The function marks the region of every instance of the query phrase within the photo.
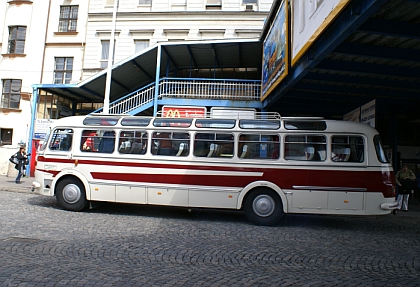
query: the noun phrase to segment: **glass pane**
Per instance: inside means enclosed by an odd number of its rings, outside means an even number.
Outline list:
[[[54,75],[54,84],[62,84],[63,82],[63,72],[56,72]]]
[[[64,58],[56,58],[55,65],[55,70],[64,70]]]
[[[9,95],[4,95],[3,93],[2,98],[2,108],[8,108],[9,106]]]
[[[285,121],[285,123],[284,124],[286,129],[293,130],[325,130],[326,128],[326,123],[323,121]]]
[[[78,11],[78,6],[72,6],[71,9],[70,18],[73,19],[77,19]]]
[[[9,41],[8,49],[8,53],[15,53],[15,40],[10,40],[12,41]]]
[[[76,31],[77,25],[77,20],[70,20],[69,22],[69,26],[68,30],[71,31]]]
[[[104,41],[106,40],[102,41],[101,40],[102,50],[101,55],[101,59],[104,60],[108,59],[109,53],[109,51],[110,41]]]
[[[241,120],[239,121],[239,125],[241,128],[248,129],[279,129],[280,127],[280,121],[268,120]]]
[[[11,84],[11,80],[3,80],[3,93],[10,93]]]
[[[66,73],[65,74],[65,84],[69,84],[71,82],[72,76],[72,72],[68,72]]]
[[[26,27],[18,27],[17,32],[17,39],[20,40],[25,40],[26,36]]]
[[[286,136],[285,139],[286,142],[304,142],[306,141],[305,136],[302,136],[295,135],[291,136]]]
[[[24,52],[25,41],[17,40],[16,42],[15,53],[19,54],[23,54]]]
[[[147,126],[149,123],[151,119],[149,118],[123,118],[121,122],[121,125],[126,126]]]
[[[155,119],[153,123],[154,126],[159,127],[168,127],[170,126],[184,128],[191,126],[192,122],[192,119],[172,118],[162,118],[158,119]]]
[[[72,70],[73,68],[73,58],[66,58],[66,70]]]
[[[227,129],[234,128],[235,126],[236,121],[234,120],[227,120],[207,119],[197,119],[196,122],[196,127],[203,128],[223,128]]]
[[[135,43],[135,53],[136,53],[143,50],[149,46],[149,41],[147,40],[136,40]]]
[[[83,124],[86,125],[90,125],[101,126],[99,125],[106,126],[112,126],[116,125],[119,119],[120,118],[112,117],[101,117],[91,116],[93,117],[88,117],[84,119]]]
[[[68,22],[67,20],[61,20],[60,19],[59,24],[58,32],[67,32]]]
[[[70,11],[70,7],[68,6],[62,6],[61,9],[60,14],[60,18],[69,18]]]
[[[22,80],[12,80],[11,87],[11,92],[16,92],[20,93],[21,89],[22,82],[20,81]]]

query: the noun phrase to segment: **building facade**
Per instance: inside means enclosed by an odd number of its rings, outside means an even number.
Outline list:
[[[8,159],[19,146],[28,144],[29,130],[31,124],[32,84],[74,84],[86,79],[107,67],[110,44],[111,30],[115,30],[114,64],[157,43],[167,41],[191,41],[248,38],[259,38],[265,20],[270,10],[272,0],[118,0],[115,26],[112,28],[114,5],[114,0],[79,0],[39,1],[18,0],[14,1],[3,1],[0,5],[0,17],[4,19],[0,24],[0,87],[1,91],[0,122],[0,174],[7,174],[10,167]],[[35,119],[55,119],[72,114],[74,110],[74,104],[68,99],[45,93],[39,95]],[[83,102],[78,107],[83,110]]]

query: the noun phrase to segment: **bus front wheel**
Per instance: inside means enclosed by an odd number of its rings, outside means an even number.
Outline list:
[[[257,225],[270,226],[277,224],[283,216],[283,209],[281,200],[277,193],[270,189],[266,188],[258,188],[251,191],[245,198],[243,207],[245,214],[249,221]]]
[[[67,210],[75,211],[79,211],[85,208],[87,205],[85,190],[84,186],[79,180],[75,179],[66,178],[61,181],[57,184],[56,192],[56,196],[58,201],[61,206]]]

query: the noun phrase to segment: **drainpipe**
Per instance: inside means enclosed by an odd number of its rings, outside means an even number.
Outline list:
[[[155,84],[154,106],[154,108],[153,116],[155,116],[157,115],[158,105],[159,85],[160,68],[161,50],[161,44],[158,44],[157,49],[156,69]]]
[[[110,42],[109,52],[108,59],[108,64],[106,78],[106,82],[104,99],[103,114],[109,114],[109,110],[110,90],[112,74],[112,67],[113,59],[114,43],[115,27],[116,19],[116,15],[118,4],[118,0],[114,0],[114,6],[112,20],[112,24]]]
[[[44,46],[42,60],[41,73],[40,80],[40,84],[42,84],[43,78],[44,68],[45,58],[46,50],[47,34],[48,36],[49,20],[50,15],[51,1],[53,0],[49,0],[49,3],[47,17],[46,28],[44,42]]]
[[[90,7],[90,0],[88,0],[87,7],[87,16],[85,26],[85,34],[84,43],[82,43],[83,50],[81,62],[81,71],[79,81],[80,82],[82,81],[84,73],[84,62],[86,46],[87,37],[88,23]],[[74,116],[74,111],[73,114]]]

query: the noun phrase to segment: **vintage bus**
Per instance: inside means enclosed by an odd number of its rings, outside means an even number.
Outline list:
[[[36,160],[33,190],[42,195],[55,196],[60,205],[67,210],[80,211],[97,201],[174,206],[193,208],[241,209],[252,223],[260,225],[276,225],[285,213],[327,214],[334,215],[374,215],[389,214],[396,208],[394,172],[386,157],[377,130],[364,124],[315,118],[285,118],[273,113],[271,116],[260,116],[235,119],[227,118],[174,118],[119,115],[98,115],[66,117],[56,121],[45,141],[40,147]]]

